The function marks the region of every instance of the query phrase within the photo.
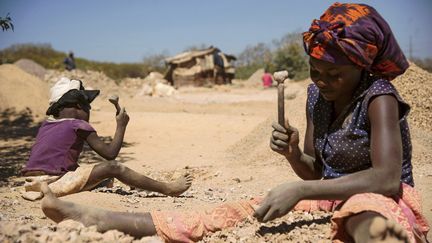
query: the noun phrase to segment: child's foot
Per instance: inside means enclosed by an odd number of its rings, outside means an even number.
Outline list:
[[[182,194],[184,192],[189,189],[192,183],[193,177],[189,174],[187,173],[181,176],[173,182],[169,183],[167,183],[166,190],[163,194],[170,196],[178,196]]]
[[[369,227],[369,242],[375,242],[404,243],[408,242],[408,238],[407,234],[403,228],[403,227],[395,223],[394,221],[388,220],[382,217],[374,217]]]
[[[42,210],[46,216],[57,223],[69,219],[81,222],[86,226],[95,225],[97,222],[97,214],[96,209],[88,208],[83,208],[82,206],[60,200],[57,198],[55,196],[46,183],[41,183],[41,191],[45,194],[41,204],[42,206]]]

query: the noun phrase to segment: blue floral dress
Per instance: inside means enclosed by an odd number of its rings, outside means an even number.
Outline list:
[[[412,148],[407,118],[410,108],[408,104],[402,99],[395,88],[388,80],[382,79],[369,75],[365,77],[354,94],[354,99],[350,105],[346,107],[336,119],[332,121],[333,106],[331,102],[327,101],[320,95],[319,90],[315,84],[311,84],[308,88],[307,111],[308,116],[312,119],[314,127],[313,140],[314,138],[315,157],[323,162],[323,179],[335,178],[370,168],[372,167],[370,152],[370,139],[371,129],[368,117],[368,105],[372,98],[381,95],[393,95],[399,103],[400,127],[402,139],[403,151],[402,174],[401,181],[414,187],[411,159]]]

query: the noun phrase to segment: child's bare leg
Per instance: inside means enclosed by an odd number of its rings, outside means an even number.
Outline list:
[[[377,213],[373,212],[365,212],[352,216],[347,219],[345,226],[348,233],[354,240],[356,242],[392,242],[397,243],[401,242],[406,243],[408,242],[408,236],[403,227]]]
[[[42,201],[42,210],[47,217],[58,223],[64,220],[70,219],[81,222],[86,226],[96,225],[99,232],[103,232],[114,229],[121,231],[135,237],[151,236],[156,234],[156,230],[152,219],[150,213],[130,213],[116,212],[94,208],[60,200],[56,198],[49,188],[46,183],[42,183],[41,189],[44,194],[44,197]]]
[[[191,185],[193,179],[191,175],[187,174],[182,175],[173,182],[170,183],[160,182],[138,173],[121,164],[117,162],[105,162],[96,165],[93,169],[91,173],[85,188],[92,187],[96,185],[101,181],[107,178],[111,178],[113,177],[130,186],[136,187],[142,189],[152,191],[159,192],[166,195],[173,196],[177,196],[186,191]]]

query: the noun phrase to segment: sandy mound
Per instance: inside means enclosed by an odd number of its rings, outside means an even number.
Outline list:
[[[44,77],[47,71],[46,70],[44,67],[37,63],[32,60],[28,59],[21,59],[14,63],[14,64],[26,72],[35,76],[39,78],[40,79],[44,79]]]
[[[39,119],[44,117],[48,104],[49,88],[47,83],[32,75],[25,72],[15,65],[8,64],[0,65],[0,110],[14,109],[18,112],[26,109],[30,109],[34,117]]]
[[[432,126],[430,125],[432,122],[432,95],[432,74],[420,68],[413,63],[410,63],[409,69],[402,75],[394,80],[393,82],[400,94],[411,106],[411,111],[409,116],[410,127],[415,126],[424,129],[428,131],[432,131]]]
[[[86,70],[86,71],[77,69],[70,71],[66,71],[48,70],[47,74],[44,79],[47,80],[50,87],[61,78],[59,77],[66,77],[72,79],[77,79],[83,81],[85,89],[99,89],[101,92],[99,97],[107,97],[113,94],[118,94],[120,87],[116,83],[116,82],[107,76],[102,72]]]

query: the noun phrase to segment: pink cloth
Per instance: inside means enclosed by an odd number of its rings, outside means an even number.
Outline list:
[[[45,121],[39,129],[35,144],[33,145],[28,162],[22,172],[37,171],[42,171],[49,175],[62,175],[70,171],[76,170],[78,166],[77,162],[79,156],[82,151],[84,142],[86,138],[80,137],[77,132],[80,130],[88,133],[95,132],[94,128],[86,121],[75,119],[65,119],[55,120],[54,119]]]
[[[267,73],[264,73],[262,77],[263,85],[265,87],[271,87],[273,82],[273,80],[271,74]]]

